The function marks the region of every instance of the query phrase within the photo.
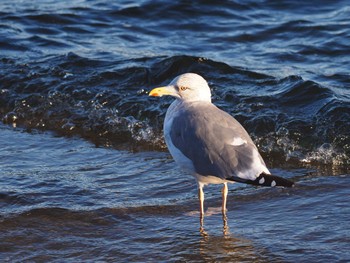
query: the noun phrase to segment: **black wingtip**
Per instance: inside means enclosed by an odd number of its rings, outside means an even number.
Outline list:
[[[235,177],[225,178],[228,180],[243,183],[255,185],[260,186],[275,187],[273,186],[292,187],[294,186],[294,182],[284,178],[270,174],[262,173],[253,181],[251,180],[243,179],[239,177]]]
[[[234,182],[249,184],[261,186],[268,186],[272,187],[276,186],[291,187],[293,187],[295,183],[287,179],[274,175],[270,174],[262,173],[253,181],[232,176],[232,177],[225,179],[232,181],[236,181]]]
[[[278,176],[262,173],[254,181],[246,182],[254,185],[263,186],[267,186],[272,187],[276,186],[289,187],[293,187],[295,183],[289,180]]]

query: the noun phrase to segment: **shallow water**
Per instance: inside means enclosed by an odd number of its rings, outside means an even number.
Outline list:
[[[25,2],[4,0],[0,4],[0,145],[0,260],[7,262],[63,262],[153,262],[157,261],[204,262],[350,262],[350,211],[349,207],[350,119],[349,61],[350,7],[346,1],[322,1],[318,5],[288,1],[228,1],[219,5],[212,1],[173,2],[151,1],[124,1],[113,3],[104,0],[46,1]],[[228,229],[224,229],[220,209],[221,201],[220,186],[205,187],[206,211],[204,231],[200,232],[196,186],[194,180],[181,172],[168,154],[162,136],[162,122],[171,98],[150,98],[146,95],[151,88],[168,82],[183,72],[197,72],[207,79],[212,89],[214,103],[237,118],[252,136],[272,172],[297,182],[293,189],[257,188],[240,184],[230,185],[227,220]]]
[[[76,138],[67,139],[44,133],[29,133],[0,126],[3,149],[0,158],[2,164],[1,219],[0,229],[2,258],[6,261],[91,261],[183,261],[205,261],[282,262],[303,261],[348,260],[350,256],[347,248],[349,243],[349,176],[345,175],[333,176],[325,175],[306,169],[275,169],[272,171],[297,181],[297,186],[292,189],[273,189],[248,187],[238,184],[230,187],[228,206],[228,230],[224,230],[220,209],[221,195],[217,186],[206,187],[206,211],[204,233],[200,234],[195,185],[193,179],[182,175],[167,153],[153,152],[143,152],[133,153],[111,149],[100,148]]]

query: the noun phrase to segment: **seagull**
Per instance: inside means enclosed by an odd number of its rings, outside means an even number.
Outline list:
[[[206,80],[198,74],[192,73],[186,73],[176,77],[169,85],[152,89],[148,95],[159,97],[166,95],[173,96],[175,99],[169,107],[166,113],[163,130],[166,144],[175,162],[187,173],[191,174],[197,180],[201,223],[202,225],[204,214],[204,196],[203,187],[209,184],[223,184],[222,193],[222,213],[226,218],[226,205],[228,190],[227,184],[236,182],[262,186],[273,186],[292,187],[294,183],[286,179],[271,174],[257,148],[247,132],[239,122],[229,114],[216,107],[211,101],[211,92]]]

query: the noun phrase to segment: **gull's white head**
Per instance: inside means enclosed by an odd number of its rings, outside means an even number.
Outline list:
[[[169,95],[181,100],[186,101],[202,101],[211,102],[211,94],[210,89],[207,82],[204,78],[197,74],[193,73],[185,73],[175,78],[170,84],[166,86],[153,89],[149,94],[149,96],[158,96]]]

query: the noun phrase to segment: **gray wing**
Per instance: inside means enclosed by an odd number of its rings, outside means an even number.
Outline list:
[[[177,148],[188,158],[192,161],[196,172],[203,176],[215,176],[224,179],[229,179],[238,181],[241,179],[255,180],[265,168],[268,171],[256,147],[248,134],[242,126],[231,116],[210,103],[196,102],[191,103],[185,103],[179,113],[173,120],[170,135],[173,144]],[[242,143],[234,143],[235,140]]]

